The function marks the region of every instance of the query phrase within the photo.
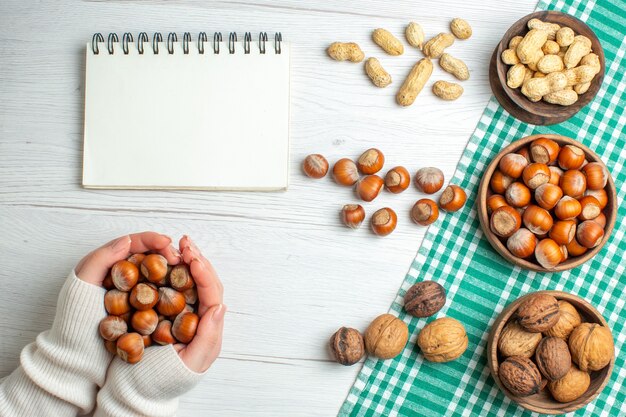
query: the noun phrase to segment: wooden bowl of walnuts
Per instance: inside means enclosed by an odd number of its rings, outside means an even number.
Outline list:
[[[615,360],[613,336],[604,318],[594,307],[580,297],[561,291],[539,291],[522,297],[508,305],[493,324],[488,341],[488,363],[493,378],[505,395],[525,409],[544,414],[561,414],[578,410],[596,398],[609,381]]]
[[[595,256],[609,238],[615,224],[617,212],[617,202],[615,185],[607,167],[595,153],[580,143],[564,136],[547,134],[529,136],[514,142],[502,150],[487,167],[480,184],[477,201],[477,210],[482,229],[491,245],[508,261],[523,268],[541,272],[560,271],[575,268]]]
[[[603,80],[605,69],[605,57],[600,42],[594,33],[585,23],[570,15],[555,11],[543,11],[530,14],[517,21],[505,34],[493,53],[490,66],[490,83],[495,96],[505,109],[515,117],[525,122],[540,125],[546,125],[558,123],[570,118],[593,99],[599,90]]]

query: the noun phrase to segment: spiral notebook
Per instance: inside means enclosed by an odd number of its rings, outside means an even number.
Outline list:
[[[157,32],[151,39],[143,31],[135,40],[130,32],[123,35],[121,41],[116,34],[109,34],[107,41],[101,34],[95,34],[86,51],[85,117],[84,128],[83,187],[93,188],[197,189],[218,190],[278,190],[287,188],[289,153],[289,111],[290,47],[279,32],[272,38],[263,33],[253,40],[249,32],[240,40],[234,32],[225,40],[220,33],[214,33],[212,39],[202,32],[195,37],[186,32],[179,40],[174,32],[165,39]]]

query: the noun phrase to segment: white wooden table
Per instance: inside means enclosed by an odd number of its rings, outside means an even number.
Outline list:
[[[206,2],[198,0],[113,2],[60,0],[53,2],[5,0],[0,3],[0,229],[0,378],[17,367],[20,349],[51,325],[58,291],[69,270],[89,250],[114,237],[133,231],[157,230],[177,238],[188,232],[214,263],[224,282],[229,309],[222,354],[201,384],[181,399],[180,415],[328,416],[336,414],[361,366],[344,367],[332,362],[326,349],[329,336],[342,325],[365,329],[371,319],[387,310],[426,232],[409,221],[408,210],[421,195],[412,187],[402,195],[384,194],[365,208],[370,213],[387,204],[399,213],[398,230],[386,238],[376,238],[366,226],[354,232],[339,224],[338,209],[354,199],[351,190],[334,185],[330,177],[316,182],[301,175],[300,162],[308,153],[322,153],[332,161],[342,157],[356,157],[368,147],[378,147],[386,154],[386,168],[404,164],[412,173],[421,166],[438,165],[449,179],[490,95],[486,69],[492,50],[508,26],[535,7],[535,0],[494,0],[475,2],[444,0],[420,1],[234,1]],[[168,31],[234,32],[281,31],[285,40],[293,42],[291,92],[291,184],[288,192],[272,193],[125,191],[89,191],[81,188],[84,46],[94,32],[141,32]],[[388,57],[369,39],[373,28],[384,27],[401,36],[408,21],[419,21],[429,36],[445,30],[452,17],[464,17],[473,25],[474,37],[451,47],[450,52],[466,61],[472,72],[461,100],[446,103],[431,95],[430,83],[411,108],[399,108],[394,101],[395,92],[420,53],[408,46],[403,57]],[[378,56],[395,80],[388,89],[373,88],[360,65],[333,62],[325,56],[325,47],[333,41],[357,41],[368,56]],[[436,65],[433,79],[453,80]]]

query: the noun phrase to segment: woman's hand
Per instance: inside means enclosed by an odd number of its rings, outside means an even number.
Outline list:
[[[78,278],[86,282],[99,286],[101,285],[111,267],[118,261],[125,259],[134,253],[142,253],[148,251],[154,251],[161,254],[167,259],[168,263],[173,265],[178,264],[181,260],[181,255],[179,251],[171,245],[171,239],[167,236],[153,232],[144,232],[120,237],[91,252],[83,258],[75,268],[75,272]]]
[[[188,236],[184,236],[180,241],[179,245],[183,260],[189,266],[197,288],[199,302],[198,313],[200,319],[195,338],[187,345],[179,344],[175,346],[181,359],[190,370],[200,373],[206,371],[219,355],[221,349],[224,318],[226,307],[223,303],[223,287],[216,272],[210,262],[202,255],[197,247]]]

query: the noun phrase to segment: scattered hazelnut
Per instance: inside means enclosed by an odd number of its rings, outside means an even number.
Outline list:
[[[460,187],[456,185],[449,185],[443,192],[440,197],[439,202],[439,206],[444,210],[451,212],[455,212],[461,209],[464,205],[467,199],[465,191]]]
[[[542,339],[542,335],[539,333],[528,332],[521,327],[517,321],[511,321],[506,324],[501,333],[498,340],[498,349],[503,357],[518,356],[527,358],[531,358],[534,354],[537,346]]]
[[[341,215],[343,223],[347,226],[353,229],[359,228],[365,217],[365,210],[361,205],[357,204],[348,204],[343,206]]]
[[[569,337],[569,347],[573,360],[582,371],[597,371],[608,365],[613,358],[614,354],[614,344],[611,332],[608,328],[596,323],[582,323],[573,330]]]
[[[117,353],[117,346],[116,341],[114,341],[104,340],[104,345],[106,350],[110,353],[114,355],[118,354]]]
[[[404,297],[404,308],[406,312],[416,317],[428,317],[433,315],[441,309],[445,305],[446,299],[446,293],[444,288],[439,284],[433,281],[423,281],[413,285],[406,293]]]
[[[152,345],[153,344],[151,335],[142,335],[143,345],[144,343],[144,349]]]
[[[378,195],[383,187],[384,181],[382,178],[376,175],[367,175],[359,180],[356,184],[356,192],[359,197],[364,201],[369,202],[373,201]]]
[[[524,301],[518,308],[516,312],[516,316],[519,323],[526,331],[539,333],[546,331],[555,325],[558,321],[560,316],[558,302],[553,296],[546,294],[533,294]]]
[[[439,169],[434,167],[426,167],[418,170],[415,176],[415,183],[418,190],[424,193],[428,194],[432,194],[438,191],[442,188],[444,181],[444,176],[443,172]]]
[[[122,259],[114,264],[111,270],[111,275],[113,284],[118,290],[128,292],[137,284],[139,277],[139,272],[137,267],[132,263]]]
[[[139,362],[143,356],[144,350],[144,344],[142,336],[138,333],[126,333],[117,340],[117,353],[120,358],[126,362],[132,364]]]
[[[303,170],[306,175],[311,178],[318,179],[323,178],[327,174],[329,166],[328,162],[325,157],[319,154],[311,154],[306,157],[303,162],[302,167]]]
[[[381,359],[388,359],[393,358],[400,354],[406,345],[408,338],[408,327],[403,321],[390,314],[382,314],[375,319],[369,326],[364,335],[364,339],[367,352],[371,355]]]
[[[369,175],[374,174],[381,170],[384,164],[385,157],[380,150],[373,148],[367,150],[361,155],[357,161],[357,166],[360,171],[364,174]]]
[[[581,397],[586,392],[590,385],[590,375],[586,372],[582,371],[572,364],[567,374],[563,378],[548,383],[548,388],[555,400],[564,403],[568,403]]]
[[[379,236],[384,236],[388,235],[394,231],[396,227],[397,223],[397,216],[395,212],[390,208],[382,208],[377,211],[372,215],[371,224],[372,229],[375,234]]]
[[[365,350],[363,337],[358,330],[352,328],[342,327],[334,333],[330,339],[330,348],[333,356],[338,363],[347,366],[355,364],[364,356]]]
[[[542,378],[540,373],[536,366],[530,359],[520,356],[512,356],[504,360],[499,366],[498,373],[500,380],[505,387],[515,395],[523,397],[538,393],[542,385]]]
[[[536,363],[539,370],[549,381],[554,381],[560,379],[566,375],[571,366],[571,355],[567,343],[560,338],[554,337],[546,337],[541,340],[536,349],[535,358]]]
[[[425,226],[429,225],[435,222],[439,215],[439,210],[436,203],[430,199],[421,199],[416,202],[411,211],[411,217],[414,222],[420,225]]]
[[[417,343],[423,353],[426,360],[433,362],[449,362],[461,356],[465,351],[468,345],[468,338],[465,330],[462,324],[458,321],[449,317],[442,317],[427,324],[419,333]]]
[[[404,191],[409,187],[410,181],[410,176],[409,172],[405,168],[401,166],[397,166],[388,171],[385,177],[385,185],[387,189],[391,192],[395,194],[400,193]]]
[[[333,167],[332,175],[335,182],[341,185],[345,185],[349,186],[353,185],[358,181],[359,177],[358,169],[355,163],[351,160],[347,158],[343,158],[337,161]]]

